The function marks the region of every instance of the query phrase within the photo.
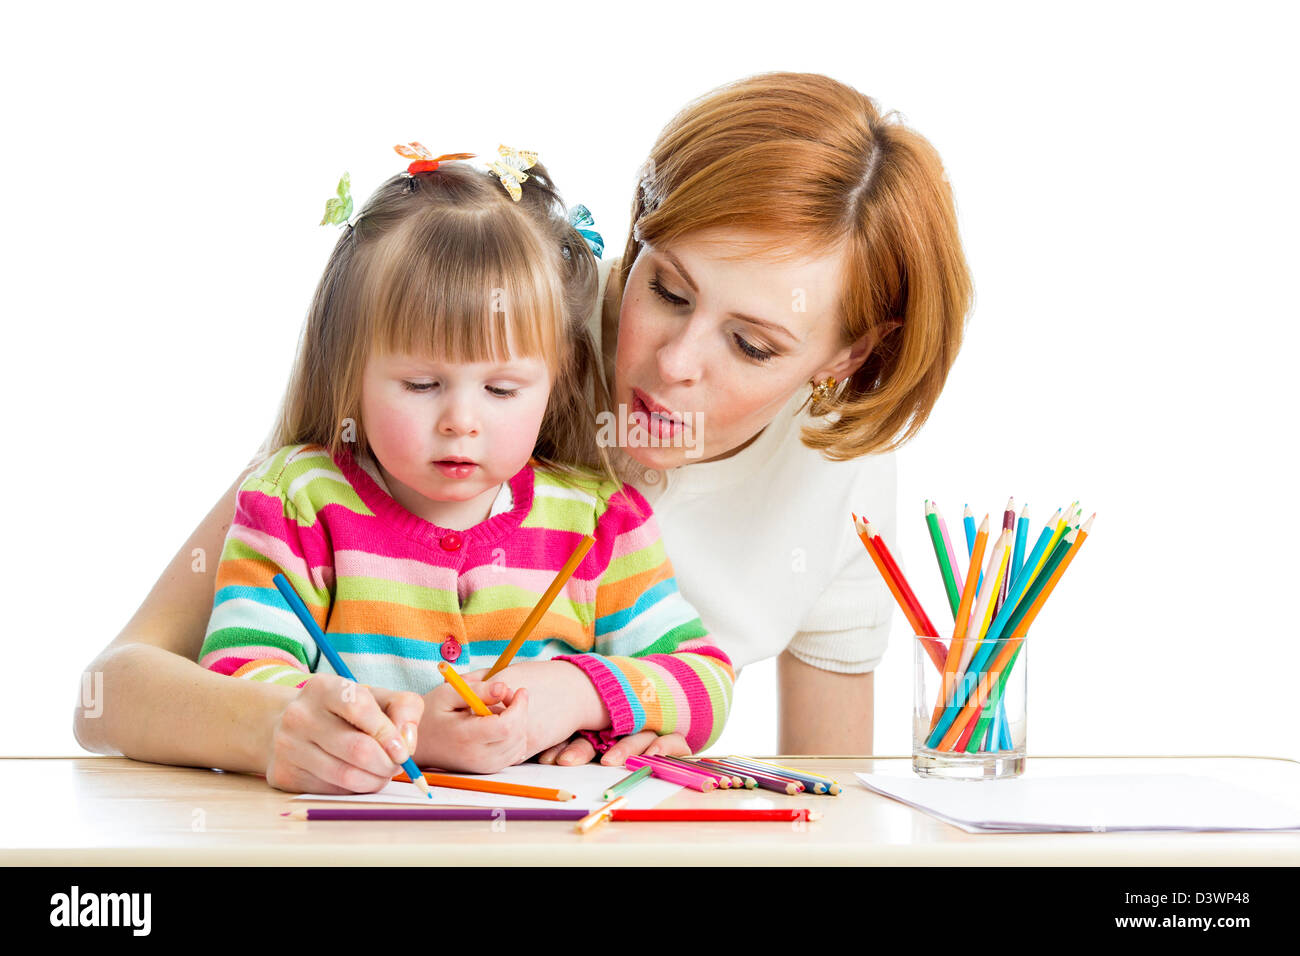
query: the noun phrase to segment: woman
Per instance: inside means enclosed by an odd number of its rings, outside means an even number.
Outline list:
[[[934,148],[851,88],[816,74],[765,74],[722,87],[686,107],[661,133],[643,170],[624,256],[602,270],[601,307],[593,318],[613,402],[610,435],[627,435],[630,416],[646,415],[656,442],[621,449],[632,460],[631,481],[653,503],[681,590],[737,666],[778,654],[781,752],[871,752],[872,670],[883,652],[893,603],[852,530],[848,511],[859,510],[891,534],[894,508],[894,448],[913,435],[929,416],[960,346],[972,292],[947,179]],[[195,664],[212,600],[212,578],[194,569],[195,554],[220,555],[240,477],[195,530],[125,629],[87,669],[103,673],[105,708],[96,720],[77,713],[75,731],[82,747],[157,762],[265,773],[292,734],[294,689],[226,679]],[[616,741],[601,761],[620,764],[630,753],[686,753],[682,739],[643,732]],[[588,761],[603,744],[586,734],[539,754],[539,760]],[[409,715],[407,701],[373,690],[396,727]]]

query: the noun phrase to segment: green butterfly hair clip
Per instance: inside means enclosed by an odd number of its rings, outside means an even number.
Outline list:
[[[348,223],[353,213],[353,200],[350,194],[350,176],[346,171],[339,181],[336,191],[337,195],[328,199],[326,203],[325,214],[319,225],[333,224],[342,225]]]

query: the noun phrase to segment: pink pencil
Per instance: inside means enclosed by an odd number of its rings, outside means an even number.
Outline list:
[[[955,580],[956,590],[960,594],[963,589],[963,580],[959,565],[956,559],[954,550],[950,540],[946,523],[940,511],[937,516],[942,539],[944,543],[950,567]]]
[[[711,792],[717,788],[716,782],[712,779],[697,773],[664,765],[640,756],[628,756],[625,761],[625,766],[630,770],[639,769],[643,766],[649,766],[653,776],[705,793]]]

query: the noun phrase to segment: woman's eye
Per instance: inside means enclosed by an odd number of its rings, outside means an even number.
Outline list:
[[[667,291],[661,283],[657,275],[651,279],[649,284],[652,291],[663,300],[668,303],[674,305],[681,305],[686,304],[686,300]]]
[[[750,358],[760,361],[766,361],[772,357],[774,353],[755,347],[738,334],[733,334],[734,339],[741,352]]]

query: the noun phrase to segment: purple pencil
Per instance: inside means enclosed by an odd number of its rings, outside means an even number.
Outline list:
[[[1016,518],[1013,498],[1009,497],[1003,518],[1003,531],[1010,530],[1014,535],[1016,524]],[[1011,575],[1010,568],[1007,573],[1003,575],[1000,591],[997,597],[993,613],[996,617],[1007,597]]]
[[[748,768],[737,765],[733,765],[722,758],[700,758],[705,763],[718,765],[730,771],[744,774],[754,779],[759,787],[792,795],[803,792],[805,788],[802,783],[791,778],[777,776],[760,773]]]
[[[561,820],[574,821],[586,817],[591,811],[580,809],[498,808],[309,808],[281,814],[296,820],[549,820]]]

